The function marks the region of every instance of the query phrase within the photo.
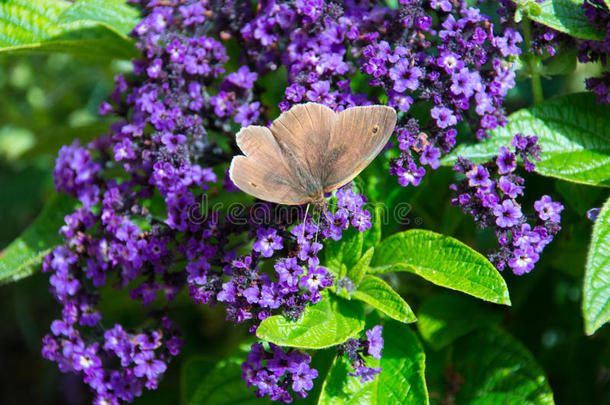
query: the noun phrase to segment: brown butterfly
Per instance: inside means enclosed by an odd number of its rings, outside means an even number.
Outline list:
[[[380,105],[353,107],[337,113],[322,104],[307,103],[294,106],[274,120],[270,128],[253,125],[241,129],[236,136],[236,143],[244,154],[233,158],[229,171],[231,180],[243,191],[259,199],[281,204],[298,205],[309,203],[324,205],[324,194],[345,185],[360,173],[383,149],[392,134],[396,121],[396,113],[393,108]]]

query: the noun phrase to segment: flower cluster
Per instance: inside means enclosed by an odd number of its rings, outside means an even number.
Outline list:
[[[533,21],[526,21],[530,26],[530,34],[529,43],[526,44],[528,52],[539,57],[555,56],[559,47],[565,48],[574,45],[571,37],[551,28]],[[499,15],[501,23],[506,26],[515,26],[515,15],[519,6],[518,3],[511,0],[499,0],[498,5],[497,14]],[[541,0],[536,0],[539,4]]]
[[[584,2],[582,6],[589,21],[592,26],[606,35],[599,41],[589,40],[582,40],[578,41],[578,47],[579,51],[578,58],[580,62],[601,62],[602,66],[607,67],[608,57],[610,53],[610,11],[607,7],[607,3],[601,0],[592,0]],[[599,77],[585,79],[586,87],[598,95],[598,103],[603,103],[610,104],[610,72],[606,71]]]
[[[264,122],[260,90],[255,85],[260,75],[271,70],[270,61],[263,67],[254,60],[243,60],[241,66],[223,76],[229,59],[225,45],[226,35],[239,35],[243,24],[230,15],[230,2],[217,14],[203,2],[171,2],[162,6],[155,1],[143,5],[144,17],[132,32],[144,57],[133,62],[133,76],[118,75],[111,99],[100,106],[100,113],[119,116],[110,133],[82,147],[77,142],[61,149],[54,173],[56,188],[77,198],[82,206],[66,217],[61,231],[66,242],[45,258],[43,270],[50,273],[51,292],[62,306],[62,318],[55,321],[44,341],[43,356],[58,363],[60,370],[81,373],[100,404],[131,400],[145,388],[155,389],[171,357],[178,354],[181,344],[180,333],[171,320],[170,302],[184,288],[196,303],[225,304],[229,321],[249,323],[252,334],[260,322],[275,312],[297,320],[307,304],[319,302],[323,290],[333,284],[333,275],[321,266],[317,256],[326,238],[340,239],[342,231],[352,226],[363,232],[370,227],[370,213],[362,208],[366,200],[347,186],[335,193],[337,207],[320,215],[318,221],[301,206],[289,211],[275,204],[259,203],[228,214],[207,208],[208,189],[213,186],[216,194],[236,191],[225,170],[221,186],[211,166],[225,165],[237,151],[209,141],[208,130],[232,139],[237,126]],[[126,289],[129,296],[147,306],[156,306],[151,315],[154,328],[129,330],[118,324],[106,325],[98,307],[102,288]],[[218,31],[200,30],[198,25],[214,18]],[[260,265],[266,260],[272,260],[274,273],[263,272]],[[304,388],[295,390],[304,396]]]
[[[454,147],[457,133],[455,126],[460,121],[466,121],[479,138],[485,137],[487,131],[505,123],[502,103],[508,89],[514,86],[514,68],[509,60],[520,53],[518,45],[523,40],[517,31],[508,28],[500,35],[496,34],[490,19],[464,2],[408,0],[400,2],[398,10],[360,2],[296,1],[294,10],[283,4],[272,2],[258,8],[256,17],[241,30],[247,44],[256,44],[250,49],[262,60],[273,60],[276,65],[282,63],[288,67],[288,85],[280,109],[285,110],[295,103],[310,101],[320,102],[339,110],[351,106],[380,102],[379,98],[368,96],[352,78],[359,73],[364,76],[369,86],[379,88],[388,98],[388,104],[403,112],[396,128],[399,144],[399,157],[392,161],[390,173],[397,176],[401,185],[418,185],[426,170],[417,163],[436,169],[440,164],[439,157]],[[429,119],[421,121],[408,112],[414,103],[432,103],[428,108]]]
[[[535,225],[529,222],[527,216],[523,214],[521,206],[517,201],[518,197],[524,194],[524,179],[515,173],[517,166],[517,157],[521,158],[527,171],[533,171],[535,166],[533,160],[539,160],[540,147],[535,136],[528,137],[517,133],[511,142],[512,151],[503,146],[495,159],[484,164],[474,164],[467,159],[459,158],[454,170],[466,176],[459,184],[450,185],[457,195],[452,200],[452,204],[461,206],[464,212],[471,215],[482,228],[493,227],[500,246],[498,250],[488,255],[498,269],[502,270],[508,265],[515,274],[520,275],[531,272],[539,258],[540,253],[559,231],[560,213],[564,208],[562,204],[551,200],[547,194],[533,204],[537,215]]]
[[[544,58],[555,55],[559,47],[566,50],[576,48],[578,49],[578,59],[580,63],[589,63],[600,62],[605,69],[607,65],[607,59],[610,52],[610,10],[604,0],[589,0],[583,2],[581,6],[593,29],[603,34],[601,40],[587,40],[576,38],[538,23],[531,22],[530,41],[528,51],[536,56]],[[598,95],[598,103],[610,104],[610,72],[604,71],[600,77],[592,77],[585,80],[586,88]],[[498,13],[503,24],[514,25],[514,16],[517,9],[517,2],[510,0],[501,0],[499,4]]]
[[[366,200],[348,185],[333,194],[336,207],[311,216],[305,207],[285,207],[242,199],[246,205],[239,211],[207,207],[208,198],[221,200],[236,190],[227,173],[227,165],[238,150],[233,138],[240,125],[267,124],[276,116],[261,81],[264,77],[281,78],[280,67],[285,67],[286,76],[281,111],[301,102],[317,101],[339,111],[347,107],[387,101],[401,112],[397,132],[399,158],[392,160],[391,171],[403,185],[418,184],[425,171],[419,164],[437,168],[440,155],[454,147],[457,122],[467,122],[479,137],[505,121],[501,104],[508,89],[514,85],[514,71],[509,59],[519,53],[520,34],[509,29],[498,35],[489,19],[463,1],[401,1],[398,10],[372,2],[303,0],[262,2],[253,8],[248,1],[167,0],[140,0],[143,17],[131,33],[142,56],[133,61],[133,74],[116,76],[114,91],[98,111],[117,118],[109,133],[81,147],[77,142],[60,150],[54,174],[57,189],[80,200],[80,208],[66,217],[61,232],[66,242],[45,258],[43,269],[50,274],[51,291],[64,310],[45,340],[44,356],[56,362],[62,370],[81,373],[99,404],[130,400],[145,388],[154,389],[172,357],[180,352],[180,333],[171,320],[171,301],[184,289],[197,304],[224,304],[228,320],[249,325],[251,334],[269,316],[278,313],[297,320],[306,306],[322,300],[322,291],[332,285],[335,277],[319,263],[318,255],[327,239],[338,240],[349,226],[365,232],[371,225],[371,214],[363,208]],[[103,288],[124,289],[131,298],[154,308],[146,325],[157,325],[147,329],[108,324],[97,308]],[[263,379],[272,385],[264,389],[258,382],[259,392],[287,400],[287,383],[303,397],[315,372],[300,366],[286,374]],[[380,351],[380,328],[349,355],[360,378],[373,373],[357,360],[364,349],[376,357]],[[415,116],[409,106],[419,102],[426,112]]]
[[[382,356],[381,354],[384,343],[382,336],[382,326],[378,325],[365,332],[366,337],[358,339],[350,339],[339,347],[338,352],[338,356],[347,356],[354,371],[349,373],[350,376],[359,377],[362,383],[373,380],[377,374],[381,372],[383,368],[370,367],[366,366],[365,356],[370,356],[375,359],[379,360]]]
[[[258,397],[269,396],[273,401],[292,402],[291,390],[303,398],[307,397],[307,392],[313,388],[313,381],[318,375],[317,370],[310,368],[311,357],[307,353],[297,350],[285,351],[280,347],[270,343],[269,351],[265,350],[264,344],[254,342],[246,360],[242,365],[243,372],[242,376],[248,387],[253,386],[257,387],[255,393]]]

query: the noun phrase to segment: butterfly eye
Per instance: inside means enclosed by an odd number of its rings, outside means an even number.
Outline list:
[[[379,131],[379,125],[375,125],[371,128],[371,132],[373,136],[377,135],[377,134]]]

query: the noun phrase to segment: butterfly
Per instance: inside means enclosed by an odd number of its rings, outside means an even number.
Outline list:
[[[259,199],[280,204],[297,205],[308,203],[320,206],[325,204],[324,194],[335,190],[351,181],[380,153],[389,140],[396,124],[396,111],[391,107],[379,105],[353,107],[337,113],[325,105],[314,103],[297,104],[281,114],[269,127],[253,125],[242,128],[236,135],[236,144],[244,154],[233,157],[229,171],[230,177],[234,184],[243,191]]]

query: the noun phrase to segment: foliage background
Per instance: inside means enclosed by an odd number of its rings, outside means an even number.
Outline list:
[[[527,347],[545,371],[558,404],[610,404],[610,333],[607,326],[588,338],[584,333],[581,311],[581,287],[592,223],[585,215],[587,209],[601,206],[607,193],[605,189],[580,185],[529,174],[526,179],[528,189],[537,191],[533,197],[548,194],[564,203],[566,209],[562,214],[562,231],[549,247],[531,274],[520,277],[504,272],[511,294],[513,307],[499,307],[466,297],[472,303],[496,314],[504,328]],[[4,248],[28,226],[54,191],[51,176],[55,156],[60,146],[77,137],[84,141],[103,133],[110,123],[97,117],[97,106],[112,91],[112,75],[128,67],[118,62],[105,62],[61,54],[21,56],[1,54],[0,59],[0,218],[0,250]],[[41,340],[59,309],[49,293],[48,275],[39,273],[27,279],[0,287],[0,404],[88,404],[89,394],[76,376],[60,373],[55,365],[40,356]],[[195,354],[219,360],[233,351],[247,334],[246,329],[225,322],[223,310],[194,305],[185,295],[174,303],[179,307],[177,321],[184,329],[186,341],[182,354],[170,367],[158,390],[144,393],[134,404],[171,404],[181,395],[180,362]],[[448,168],[442,168],[425,177],[421,187],[405,189],[403,198],[412,204],[409,227],[424,228],[452,236],[483,252],[493,244],[493,235],[476,229],[471,219],[449,205],[450,197],[448,186],[453,180],[453,172]],[[397,273],[389,282],[405,296],[416,313],[427,299],[440,295],[464,296],[435,286],[409,274]],[[118,320],[126,324],[138,318],[143,310],[123,295],[111,292],[104,298],[102,310],[108,319]],[[583,77],[592,75],[580,65],[573,74],[542,81],[546,98],[583,89]],[[506,105],[509,111],[532,104],[529,83],[525,80],[510,92]],[[436,382],[445,379],[444,370],[426,368],[431,403],[447,400]],[[446,349],[436,351],[426,346],[427,358],[455,355]]]

